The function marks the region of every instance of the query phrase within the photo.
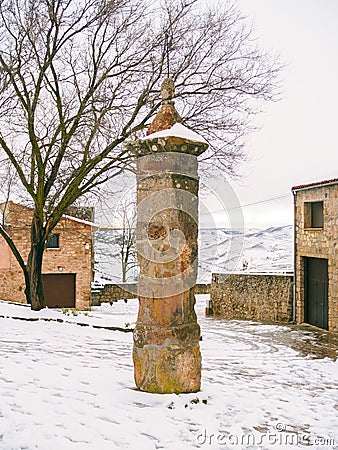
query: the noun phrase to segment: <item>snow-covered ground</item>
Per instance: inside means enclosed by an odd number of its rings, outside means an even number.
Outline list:
[[[218,320],[204,317],[204,309],[207,296],[199,296],[196,307],[202,331],[201,351],[203,359],[202,390],[195,394],[159,395],[140,392],[134,389],[132,357],[132,334],[93,326],[124,326],[135,322],[138,304],[137,300],[121,301],[112,306],[105,304],[86,315],[82,313],[75,317],[52,309],[36,313],[27,307],[0,302],[0,450],[129,449],[135,450],[162,449],[176,450],[192,448],[219,449],[295,449],[311,444],[313,448],[327,449],[338,448],[338,363],[336,359],[337,339],[324,332],[317,332],[292,326],[279,326],[248,322]],[[42,317],[39,321],[15,320],[9,317],[33,318]]]
[[[289,226],[273,227],[263,230],[249,230],[242,232],[226,229],[200,229],[199,238],[199,269],[198,282],[210,283],[212,272],[225,272],[243,270],[244,266],[248,272],[259,271],[293,271],[293,226]],[[95,236],[95,279],[98,283],[121,282],[121,270],[119,261],[111,255],[117,255],[119,249],[115,242],[122,232],[118,230],[100,229]],[[128,273],[130,282],[138,276],[136,267]]]

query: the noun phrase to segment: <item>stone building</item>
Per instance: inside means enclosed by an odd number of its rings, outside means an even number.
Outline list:
[[[64,215],[54,230],[45,250],[42,270],[46,301],[47,307],[71,307],[81,310],[90,310],[91,284],[93,277],[93,259],[92,232],[96,229],[94,224],[88,221]],[[5,300],[26,303],[24,291],[25,285],[22,271],[13,254],[4,239],[0,235],[0,299]],[[30,228],[32,216],[32,209],[22,205],[10,202],[5,205],[0,205],[6,230],[13,240],[24,260],[26,260],[30,249]]]
[[[305,322],[330,331],[338,332],[338,274],[337,259],[338,253],[337,249],[338,229],[338,178],[330,180],[293,187],[295,215],[295,310],[297,323]]]

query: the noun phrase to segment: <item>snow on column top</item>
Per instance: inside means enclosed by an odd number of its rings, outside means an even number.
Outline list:
[[[155,132],[140,140],[147,140],[164,137],[178,137],[187,140],[195,142],[199,142],[207,144],[206,140],[198,134],[193,131],[180,123],[175,123],[171,128],[160,130],[162,131]]]
[[[170,78],[166,78],[161,85],[162,102],[161,107],[147,131],[147,137],[142,140],[144,140],[162,137],[177,137],[196,142],[207,143],[201,136],[184,126],[181,118],[176,110],[173,99],[175,95],[175,86],[173,80]]]

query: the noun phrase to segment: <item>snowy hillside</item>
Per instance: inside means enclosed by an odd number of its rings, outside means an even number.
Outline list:
[[[244,233],[226,229],[201,229],[199,239],[199,271],[198,282],[210,282],[212,272],[247,271],[251,272],[262,271],[293,271],[293,226],[289,226],[268,228],[264,230],[249,230]],[[120,230],[100,229],[95,235],[95,281],[102,283],[121,282],[121,265],[118,258],[119,247],[115,242],[121,232]],[[137,279],[137,268],[133,268],[128,273],[128,282]]]
[[[263,230],[249,230],[244,233],[237,233],[232,231],[221,229],[205,229],[201,230],[199,246],[199,280],[205,282],[210,282],[210,276],[212,272],[220,272],[243,271],[254,272],[261,271],[265,272],[293,271],[293,228],[291,225],[282,227],[274,227]]]

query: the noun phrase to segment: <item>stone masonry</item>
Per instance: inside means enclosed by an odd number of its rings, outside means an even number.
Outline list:
[[[137,283],[121,283],[115,284],[105,284],[103,288],[99,289],[93,289],[91,297],[91,306],[99,306],[103,303],[108,302],[115,302],[122,299],[133,299],[137,297]],[[194,292],[196,294],[210,294],[210,284],[196,284]]]
[[[179,123],[180,119],[174,107],[174,85],[170,78],[162,83],[162,106],[148,131],[148,137],[128,144],[129,149],[137,155],[137,246],[140,275],[138,284],[139,310],[137,322],[134,332],[134,344],[133,353],[135,382],[138,388],[144,391],[156,393],[171,393],[194,392],[200,390],[201,366],[201,357],[199,345],[200,330],[194,309],[195,300],[194,291],[197,275],[198,193],[197,156],[207,149],[207,144],[203,139]]]
[[[219,318],[242,320],[246,319],[273,322],[291,322],[293,318],[292,310],[293,298],[293,275],[263,274],[252,274],[248,273],[238,274],[230,273],[232,274],[213,274],[212,278],[209,309],[209,314]]]
[[[338,179],[321,182],[300,186],[293,187],[295,214],[295,274],[296,296],[296,317],[297,323],[302,323],[305,319],[305,270],[304,266],[305,258],[317,258],[326,259],[328,263],[328,331],[338,332],[338,267],[337,263],[338,249]],[[309,222],[308,211],[307,205],[312,202],[323,202],[323,226],[313,228]]]
[[[45,249],[42,272],[45,274],[54,273],[76,273],[76,308],[80,310],[90,310],[91,283],[93,275],[92,258],[92,225],[88,222],[67,216],[62,218],[53,232],[59,234],[59,249]],[[20,267],[4,239],[0,236],[0,298],[4,300],[26,303],[24,292],[25,288],[24,278]],[[30,248],[30,227],[32,215],[32,210],[28,207],[10,202],[6,208],[5,216],[6,228],[24,259],[26,261]]]
[[[92,290],[91,301],[91,306],[99,306],[103,303],[110,302],[114,302],[123,299],[132,299],[137,297],[137,283],[122,283],[117,284],[106,284],[100,289],[96,289]]]

